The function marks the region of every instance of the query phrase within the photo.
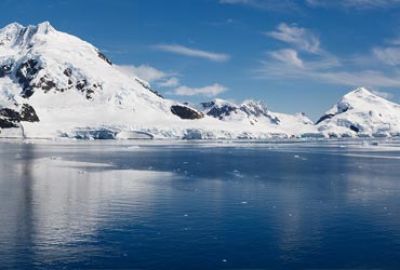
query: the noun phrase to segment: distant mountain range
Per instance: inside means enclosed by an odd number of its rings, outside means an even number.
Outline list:
[[[74,36],[56,30],[47,22],[34,26],[25,26],[15,23],[9,25],[0,30],[0,137],[50,138],[61,137],[96,139],[170,138],[177,139],[255,139],[303,137],[381,137],[400,136],[400,105],[385,99],[364,88],[359,88],[347,94],[315,123],[302,114],[292,115],[272,112],[261,102],[250,100],[237,104],[219,99],[195,105],[189,105],[164,98],[145,81],[137,77],[126,75],[99,50],[90,44]]]

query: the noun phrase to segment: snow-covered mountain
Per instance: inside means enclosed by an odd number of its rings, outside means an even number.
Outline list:
[[[261,103],[249,102],[243,103],[238,111],[244,115],[230,119],[220,119],[175,101],[164,98],[146,82],[137,77],[127,75],[111,62],[105,55],[92,45],[74,36],[56,30],[47,22],[35,26],[25,26],[15,23],[11,24],[0,30],[0,136],[5,137],[14,136],[54,138],[59,136],[85,138],[135,138],[139,137],[154,138],[266,138],[274,134],[289,136],[298,135],[301,129],[292,127],[289,123],[298,123],[299,116],[271,114]],[[301,122],[301,126],[313,127],[308,123]]]
[[[347,94],[336,104],[321,117],[316,123],[319,131],[328,136],[357,136],[361,137],[366,136],[384,137],[391,136],[400,136],[400,105],[397,104],[375,94],[365,88],[361,87]]]
[[[271,112],[263,102],[251,100],[247,100],[238,105],[232,102],[220,99],[216,99],[210,102],[201,103],[199,110],[203,112],[204,114],[215,118],[225,122],[235,122],[240,123],[245,126],[249,125],[262,128],[268,127],[267,128],[271,134],[279,135],[288,134],[295,134],[313,132],[314,130],[313,122],[302,113],[292,115],[281,113]]]
[[[90,44],[74,36],[56,30],[46,22],[33,26],[23,26],[14,22],[0,30],[0,137],[52,138],[57,137],[90,138],[145,138],[222,139],[283,137],[334,136],[395,135],[400,134],[399,123],[400,117],[399,106],[378,96],[363,88],[357,89],[347,95],[315,124],[303,114],[290,115],[270,111],[264,103],[250,100],[237,104],[219,99],[196,106],[192,106],[164,98],[145,81],[133,75],[128,75],[115,65],[99,50]]]
[[[141,130],[141,126],[162,127],[164,123],[175,123],[187,118],[203,118],[202,114],[193,109],[173,101],[164,99],[149,87],[147,83],[138,78],[128,76],[115,67],[107,57],[92,45],[71,35],[57,31],[46,21],[36,26],[25,26],[15,23],[11,24],[0,30],[0,126],[3,130],[3,135],[13,133],[18,134],[23,132],[26,137],[44,137],[69,136],[80,130],[93,130],[111,126],[117,132],[121,130]],[[17,127],[11,131],[4,130],[11,127]]]

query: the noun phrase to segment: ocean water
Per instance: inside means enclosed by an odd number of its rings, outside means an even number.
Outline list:
[[[400,269],[400,145],[397,141],[376,142],[366,141],[302,142],[245,142],[241,143],[227,142],[206,143],[188,142],[95,142],[1,141],[0,146],[0,269]]]

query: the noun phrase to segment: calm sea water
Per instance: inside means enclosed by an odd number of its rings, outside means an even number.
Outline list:
[[[117,142],[20,142],[2,141],[0,145],[0,269],[400,269],[400,144],[396,142],[374,144],[361,142],[307,143],[205,143]]]

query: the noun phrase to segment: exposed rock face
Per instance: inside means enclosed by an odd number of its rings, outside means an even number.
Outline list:
[[[99,57],[110,65],[112,65],[112,63],[110,59],[109,58],[108,59],[106,55],[99,51],[98,50],[98,55]]]
[[[18,127],[18,123],[23,122],[21,121],[30,122],[39,122],[39,119],[35,111],[31,106],[27,104],[23,104],[19,113],[18,111],[8,108],[4,108],[0,109],[0,128],[11,128]]]
[[[187,106],[179,105],[174,105],[172,106],[171,107],[171,112],[176,115],[182,119],[189,119],[191,120],[196,119],[200,119],[204,117],[203,113],[199,112],[198,111]]]
[[[334,117],[335,115],[336,114],[329,113],[324,115],[316,122],[316,126],[317,125],[326,120],[328,120]]]
[[[135,78],[136,81],[143,86],[143,87],[151,92],[157,96],[161,98],[164,98],[159,92],[151,88],[149,84],[144,81],[139,79],[140,78]]]
[[[272,123],[277,125],[280,123],[280,119],[276,116],[272,115],[267,108],[263,103],[251,100],[246,101],[239,105],[226,101],[219,99],[210,102],[200,103],[205,113],[208,115],[221,120],[227,120],[233,118],[242,118],[240,119],[248,118],[251,124],[252,123],[256,122],[256,119],[262,117],[268,119]]]
[[[84,80],[78,81],[76,84],[76,89],[77,89],[83,93],[85,93],[86,98],[89,99],[93,99],[95,93],[97,88],[99,87],[96,83],[90,84],[85,78]]]
[[[224,117],[229,116],[234,112],[235,112],[239,109],[235,106],[230,104],[223,104],[220,106],[218,106],[216,101],[212,101],[210,102],[206,102],[201,104],[204,109],[209,109],[207,113],[207,115],[211,116],[218,119],[222,120]]]
[[[343,103],[339,103],[337,109],[338,110],[334,113],[328,113],[322,116],[316,123],[317,125],[322,122],[326,120],[328,120],[332,118],[336,115],[346,112],[350,109],[352,109],[349,104]]]
[[[262,116],[269,119],[272,123],[277,125],[280,123],[280,119],[277,116],[271,115],[268,109],[264,103],[251,100],[241,103],[240,110],[246,113],[249,117],[252,116],[257,118]]]
[[[21,121],[21,115],[17,111],[7,108],[2,108],[4,109],[0,109],[0,116],[5,118],[11,121],[17,122]]]
[[[35,78],[41,68],[38,61],[33,59],[29,59],[29,60],[21,64],[16,71],[16,77],[18,81],[22,88],[22,96],[25,98],[29,98],[34,92],[35,85],[32,82]]]
[[[360,132],[360,128],[354,125],[351,125],[349,126],[350,130],[351,130],[357,133]]]
[[[73,88],[85,94],[87,99],[93,99],[96,90],[101,87],[101,83],[92,83],[85,79],[79,79],[81,78],[80,74],[75,74],[72,68],[66,68],[63,72],[65,83],[56,82],[57,80],[51,78],[47,73],[39,77],[40,71],[44,69],[38,61],[34,59],[30,59],[19,66],[16,71],[15,76],[22,89],[21,97],[30,98],[34,94],[35,90],[40,89],[46,93],[52,90],[63,92]],[[12,65],[5,65],[0,67],[0,77],[11,76]]]
[[[15,123],[8,120],[7,120],[0,118],[0,128],[4,129],[9,128],[15,128],[19,126]]]
[[[37,116],[36,112],[33,107],[27,104],[23,104],[22,107],[20,114],[21,120],[21,121],[32,122],[38,122],[40,121],[38,116]]]
[[[12,65],[8,64],[4,64],[6,65],[1,65],[0,68],[0,78],[4,77],[10,73],[12,68]]]

